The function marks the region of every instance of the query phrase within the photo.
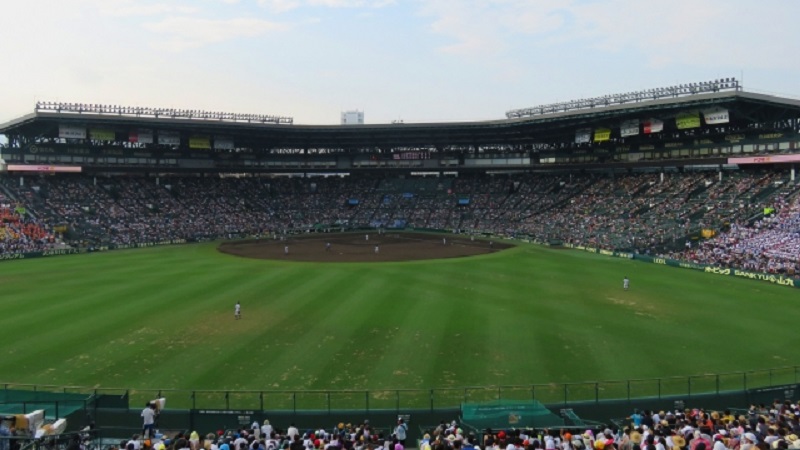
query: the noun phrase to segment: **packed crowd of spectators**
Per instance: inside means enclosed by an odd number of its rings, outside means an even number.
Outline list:
[[[800,449],[800,422],[800,405],[788,401],[782,402],[776,400],[771,406],[753,405],[747,410],[741,410],[735,415],[731,410],[715,411],[700,409],[687,409],[671,411],[636,411],[613,428],[565,429],[487,429],[477,433],[466,431],[455,421],[448,424],[443,422],[434,429],[428,430],[420,441],[419,450],[663,450],[743,450]]]
[[[248,428],[240,428],[236,430],[219,430],[202,435],[196,431],[178,433],[171,436],[157,432],[152,436],[135,434],[131,439],[121,441],[119,447],[113,446],[108,450],[279,450],[404,450],[405,446],[414,443],[406,442],[408,426],[398,419],[398,424],[392,428],[379,429],[371,426],[368,419],[359,424],[341,423],[329,428],[300,429],[292,423],[287,429],[273,427],[268,419],[261,423],[255,422]]]
[[[0,255],[14,254],[41,251],[51,248],[56,242],[55,234],[48,231],[48,227],[29,214],[26,208],[0,191]]]
[[[94,177],[85,175],[26,177],[24,183],[0,176],[0,187],[9,194],[8,203],[17,202],[33,213],[22,217],[6,210],[0,232],[0,253],[42,250],[52,244],[56,225],[70,230],[66,237],[69,244],[86,247],[180,240],[195,240],[357,227],[410,227],[523,236],[539,242],[565,242],[602,248],[664,255],[693,261],[781,273],[798,274],[798,185],[789,181],[787,172],[769,171],[698,172],[636,173],[467,175],[456,178],[382,178],[367,176],[292,178],[193,176],[156,178],[136,176]],[[728,230],[717,238],[679,253],[688,236],[702,229]],[[766,206],[775,207],[776,214],[752,225],[752,219]]]
[[[776,197],[773,203],[774,213],[762,218],[751,226],[740,224],[731,225],[730,230],[721,234],[713,239],[703,242],[695,248],[686,250],[683,254],[673,255],[696,263],[711,264],[717,266],[741,268],[752,271],[795,276],[800,273],[800,196],[795,193],[792,199],[785,196]]]

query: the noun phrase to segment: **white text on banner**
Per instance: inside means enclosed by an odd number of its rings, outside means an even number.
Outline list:
[[[576,130],[575,137],[575,143],[581,144],[582,143],[589,143],[591,140],[591,128],[584,128]]]
[[[621,123],[620,132],[621,137],[635,136],[639,134],[639,120],[628,120]]]

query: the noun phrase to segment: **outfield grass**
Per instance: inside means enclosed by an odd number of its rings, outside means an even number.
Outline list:
[[[797,364],[798,289],[591,254],[525,245],[495,254],[461,259],[375,264],[314,264],[244,259],[218,253],[212,243],[6,262],[0,263],[0,337],[4,343],[0,360],[0,381],[97,387],[278,390],[435,388],[649,378],[762,369]],[[237,300],[242,303],[243,319],[235,322],[232,309]],[[622,291],[622,277],[631,278],[631,291]]]

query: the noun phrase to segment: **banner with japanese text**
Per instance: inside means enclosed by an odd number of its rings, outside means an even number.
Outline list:
[[[82,127],[71,126],[65,125],[59,125],[59,138],[74,139],[86,139],[87,135],[86,128]]]
[[[702,111],[704,120],[707,125],[724,124],[729,123],[729,110],[722,108],[715,108]]]
[[[611,136],[611,130],[607,128],[597,128],[594,132],[594,142],[602,142],[609,141]]]

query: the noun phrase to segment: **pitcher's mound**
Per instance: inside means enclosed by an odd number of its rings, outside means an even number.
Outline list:
[[[513,245],[480,239],[472,240],[468,237],[453,235],[439,235],[403,232],[388,232],[383,234],[371,233],[320,234],[289,236],[286,240],[266,239],[225,242],[218,247],[219,251],[233,255],[250,258],[318,262],[374,262],[418,260],[463,257],[492,253],[513,247]]]

